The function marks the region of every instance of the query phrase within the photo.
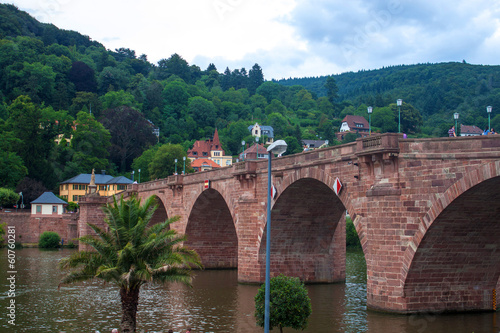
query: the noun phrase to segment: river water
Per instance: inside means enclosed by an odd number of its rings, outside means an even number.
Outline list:
[[[71,254],[73,250],[44,251],[37,249],[16,249],[15,274],[8,274],[7,250],[3,248],[0,252],[0,332],[93,332],[108,332],[119,325],[121,315],[118,291],[116,287],[96,281],[58,288],[58,283],[63,274],[57,267],[58,260]],[[263,332],[262,328],[256,327],[253,315],[254,299],[258,286],[237,284],[237,270],[196,271],[192,289],[179,284],[165,286],[147,285],[141,290],[138,314],[138,332],[166,332],[171,328],[176,332],[185,332],[186,326],[191,326],[194,332],[233,332],[244,333]],[[308,328],[304,332],[328,333],[347,332],[413,333],[441,332],[446,333],[500,333],[498,313],[455,314],[451,315],[401,315],[387,314],[366,310],[366,265],[362,252],[348,252],[346,265],[347,271],[346,284],[316,285],[307,286],[313,309]],[[15,327],[7,316],[11,310],[7,309],[12,299],[15,299]],[[14,275],[15,283],[11,284],[7,277]],[[9,291],[15,293],[15,297],[9,297]],[[286,328],[284,332],[297,332]]]

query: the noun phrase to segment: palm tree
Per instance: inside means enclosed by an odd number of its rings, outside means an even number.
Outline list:
[[[122,314],[120,332],[136,332],[136,317],[140,287],[144,284],[150,282],[159,282],[165,284],[171,282],[181,282],[187,285],[191,285],[191,266],[202,268],[200,258],[196,252],[181,245],[187,238],[173,230],[169,230],[169,225],[180,217],[176,217],[148,227],[150,221],[157,206],[154,196],[150,196],[141,207],[141,200],[133,197],[126,201],[122,197],[119,202],[114,197],[114,202],[103,207],[106,217],[107,231],[95,225],[88,224],[97,234],[84,236],[79,239],[82,243],[89,245],[94,251],[79,251],[64,259],[60,263],[60,269],[73,269],[61,280],[60,285],[94,279],[99,279],[116,284],[120,291]]]

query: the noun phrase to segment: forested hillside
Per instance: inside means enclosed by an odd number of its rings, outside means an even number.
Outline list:
[[[355,105],[365,104],[377,107],[382,107],[395,102],[399,97],[419,110],[423,117],[423,126],[420,131],[432,136],[443,132],[433,132],[432,127],[446,126],[455,112],[459,112],[462,124],[475,125],[484,128],[487,124],[486,106],[491,105],[493,109],[499,111],[500,105],[500,66],[492,66],[472,65],[463,63],[450,63],[405,65],[388,67],[376,70],[343,73],[338,75],[332,75],[338,86],[339,101],[349,101]],[[300,85],[319,96],[325,96],[327,92],[325,86],[328,75],[323,77],[293,78],[280,80],[276,82],[286,86]],[[498,115],[498,112],[493,112],[492,116]]]
[[[464,124],[487,125],[486,105],[493,105],[493,117],[500,108],[497,67],[450,64],[403,66],[319,78],[297,79],[274,82],[265,80],[265,70],[256,64],[249,69],[217,69],[212,63],[205,69],[189,63],[178,54],[169,55],[155,64],[149,62],[146,55],[136,55],[134,50],[123,48],[108,51],[102,44],[76,32],[61,30],[51,24],[43,24],[11,5],[0,4],[0,186],[24,193],[26,202],[35,199],[38,193],[48,189],[57,192],[58,183],[81,173],[104,170],[109,174],[130,176],[131,171],[141,169],[141,181],[164,177],[173,172],[175,158],[181,160],[194,141],[211,137],[217,127],[225,153],[235,155],[242,151],[241,141],[253,142],[247,127],[255,123],[273,126],[276,139],[285,139],[289,146],[287,153],[299,153],[301,139],[327,138],[331,144],[340,144],[334,138],[343,117],[352,114],[367,116],[366,109],[369,104],[375,107],[372,117],[372,130],[383,132],[397,132],[396,98],[404,99],[401,124],[403,131],[414,136],[443,136],[452,122],[452,112],[459,111]],[[491,126],[500,126],[500,117],[494,116]],[[159,129],[159,137],[153,134],[153,129]]]

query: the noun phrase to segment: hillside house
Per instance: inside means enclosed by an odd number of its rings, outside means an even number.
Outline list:
[[[203,140],[199,140],[195,142],[192,149],[188,150],[187,156],[191,161],[191,165],[193,165],[193,162],[198,159],[206,159],[210,160],[214,162],[221,167],[228,166],[232,165],[232,156],[225,156],[225,153],[221,146],[219,138],[217,128],[212,139]]]
[[[257,122],[253,125],[249,125],[248,129],[253,137],[258,137],[259,139],[262,135],[267,137],[267,141],[262,143],[266,145],[273,143],[274,139],[274,132],[273,127],[269,126],[263,126],[265,125],[260,126]]]

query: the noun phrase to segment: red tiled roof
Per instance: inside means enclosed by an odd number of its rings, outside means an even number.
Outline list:
[[[221,166],[209,159],[201,158],[199,158],[191,162],[191,167],[195,168],[196,167],[200,168],[203,166],[209,166],[213,168],[220,168]]]
[[[368,121],[362,116],[347,115],[342,121],[343,122],[347,122],[348,125],[351,130],[360,129],[368,129],[369,127]],[[361,127],[355,126],[357,125],[355,124],[360,124],[363,126]]]
[[[480,128],[474,125],[470,126],[471,125],[461,125],[461,129],[460,133],[463,134],[475,134],[480,135],[484,132]]]
[[[258,153],[261,154],[268,154],[267,149],[261,144],[259,144],[258,147]],[[253,145],[244,151],[244,154],[253,153],[256,151],[256,144]]]
[[[192,149],[188,150],[188,157],[195,158],[200,158],[207,157],[211,156],[210,151],[214,150],[223,152],[220,154],[223,156],[226,154],[222,148],[220,143],[217,129],[216,128],[213,139],[201,140],[195,141]]]

